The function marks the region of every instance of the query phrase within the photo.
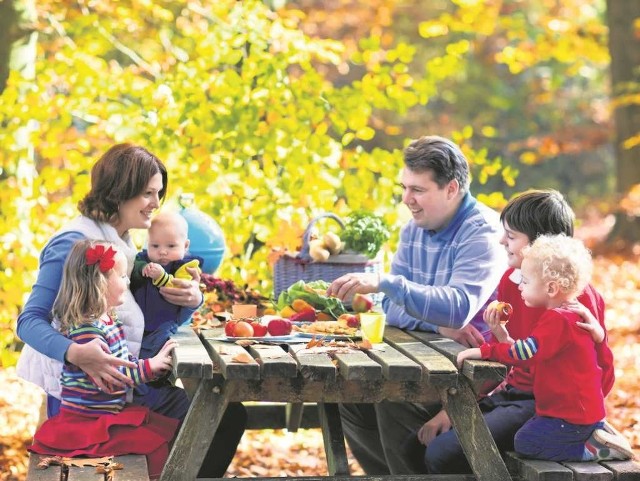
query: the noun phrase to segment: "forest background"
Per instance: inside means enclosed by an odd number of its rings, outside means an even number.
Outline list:
[[[226,243],[225,259],[216,275],[271,295],[273,252],[299,249],[302,232],[312,218],[327,210],[343,217],[363,208],[384,217],[394,234],[383,250],[388,264],[407,212],[401,208],[398,181],[403,146],[412,138],[431,133],[450,137],[462,146],[472,165],[474,195],[499,210],[512,195],[531,187],[559,189],[578,212],[580,231],[598,256],[603,280],[617,282],[607,301],[625,299],[618,340],[631,349],[640,330],[633,295],[637,288],[636,262],[640,200],[640,3],[621,0],[435,0],[427,2],[379,0],[218,1],[80,0],[0,0],[0,368],[11,370],[22,344],[15,336],[15,320],[34,281],[39,251],[51,234],[76,214],[76,203],[88,189],[90,165],[112,144],[127,141],[144,145],[166,162],[170,175],[168,204],[174,205],[180,193],[194,192],[198,207],[222,225]],[[616,425],[635,433],[640,423],[632,393],[620,389],[619,381],[615,407],[629,409]]]

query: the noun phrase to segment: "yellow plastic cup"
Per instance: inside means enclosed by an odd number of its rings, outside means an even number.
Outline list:
[[[257,315],[257,305],[249,304],[236,304],[232,306],[232,315],[234,319],[238,319],[256,317]]]
[[[383,342],[383,337],[386,320],[385,314],[381,312],[366,312],[366,313],[359,313],[360,325],[363,337],[373,343],[379,343]]]

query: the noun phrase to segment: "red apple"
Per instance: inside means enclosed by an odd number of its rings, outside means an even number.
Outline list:
[[[234,320],[228,320],[225,324],[224,331],[225,329],[225,335],[229,337],[234,337],[235,335],[235,327],[238,321]]]
[[[254,334],[254,337],[262,337],[266,335],[268,331],[267,326],[262,324],[257,320],[254,321],[250,323],[253,328]]]
[[[292,330],[292,323],[287,319],[277,318],[269,321],[267,328],[270,335],[274,336],[278,336],[289,335]]]
[[[367,312],[371,310],[373,306],[373,302],[370,297],[357,293],[356,293],[353,298],[351,306],[354,311],[358,313],[363,312]]]
[[[356,315],[350,314],[345,314],[339,315],[338,322],[349,327],[357,328],[360,327],[360,321],[358,316]]]
[[[499,319],[502,324],[506,324],[508,322],[509,318],[513,311],[512,305],[508,303],[495,300],[490,303],[488,307],[494,308],[498,311],[499,315]]]

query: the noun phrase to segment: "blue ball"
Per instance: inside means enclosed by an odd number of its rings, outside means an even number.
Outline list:
[[[188,225],[188,235],[190,242],[189,253],[193,255],[202,257],[204,261],[202,268],[204,273],[214,274],[221,264],[225,250],[225,245],[224,234],[220,226],[213,218],[191,205],[190,207],[182,208],[177,212],[185,218]]]

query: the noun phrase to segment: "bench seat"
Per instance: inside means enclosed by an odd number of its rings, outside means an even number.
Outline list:
[[[38,469],[37,466],[41,459],[47,456],[30,453],[28,470],[26,480],[29,481],[107,481],[106,475],[96,473],[96,466],[85,466],[81,467],[73,466],[68,467],[57,465],[51,465],[45,469]],[[123,465],[123,469],[114,471],[114,481],[149,481],[146,458],[144,455],[127,455],[125,456],[115,456],[114,461]]]
[[[514,453],[507,453],[505,460],[508,469],[514,478],[523,481],[640,481],[640,464],[632,461],[611,461],[591,462],[557,462],[527,459],[521,457]]]

